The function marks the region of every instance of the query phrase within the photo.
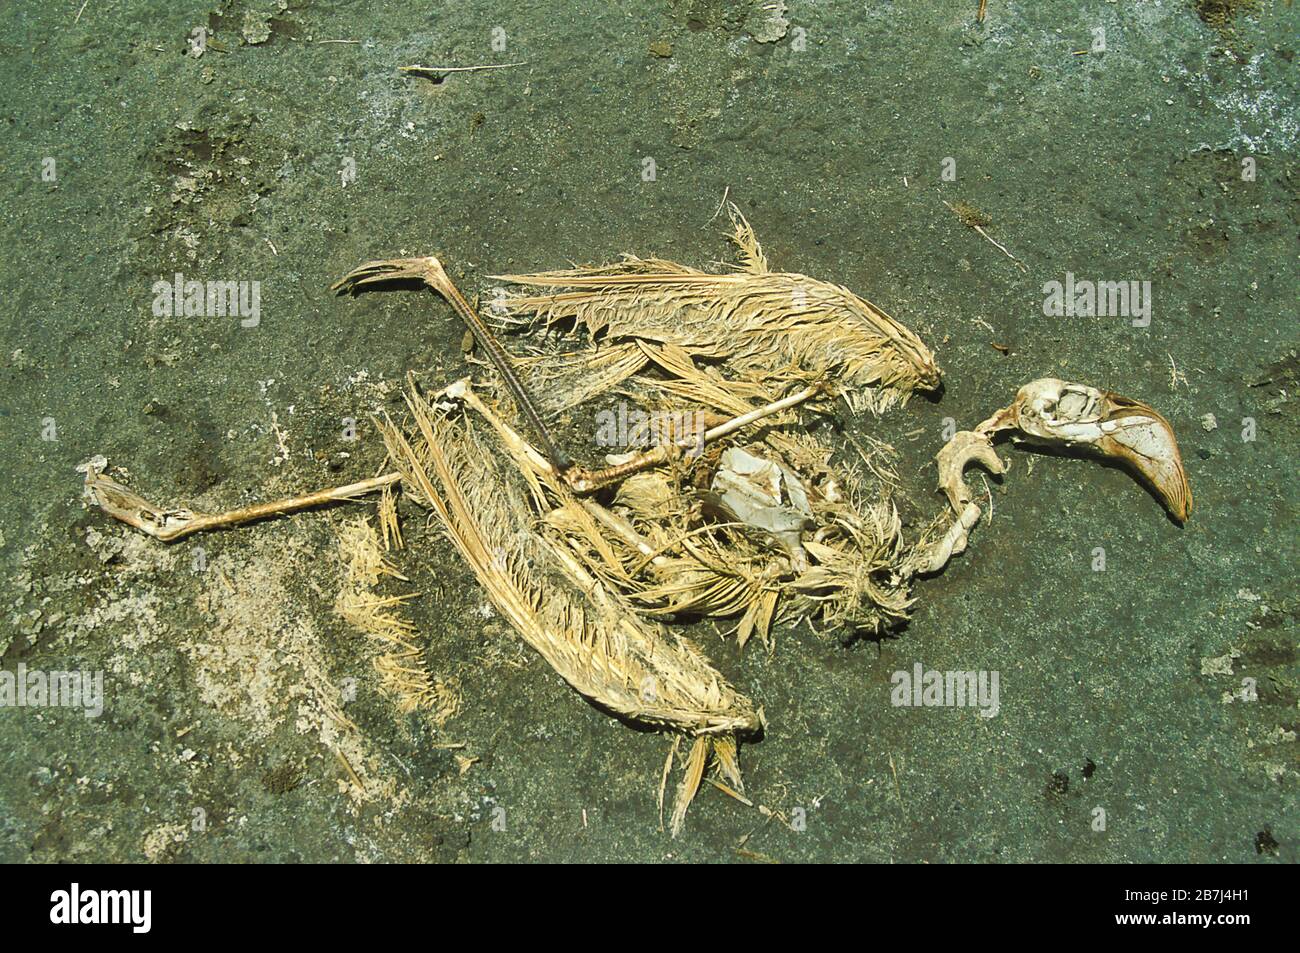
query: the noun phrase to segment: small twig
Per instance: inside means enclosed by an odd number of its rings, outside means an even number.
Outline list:
[[[1024,272],[1028,271],[1027,266],[1011,253],[1002,245],[990,236],[985,231],[981,226],[975,225],[974,230],[1005,254],[1009,258]]]
[[[460,67],[426,66],[416,64],[399,67],[400,72],[422,75],[502,69],[526,65],[526,62],[515,62],[517,63],[493,64]]]
[[[323,39],[316,41],[319,44],[358,44],[362,41],[354,39]]]
[[[988,0],[980,0],[977,15],[977,23],[982,24],[985,20]]]
[[[74,25],[78,23],[85,9],[89,2],[89,0],[83,0],[81,7],[80,7],[74,20]]]
[[[780,861],[768,855],[741,847],[737,847],[734,852],[740,857],[761,863],[777,865]]]
[[[1176,391],[1180,383],[1185,386],[1190,387],[1187,377],[1177,366],[1171,353],[1167,352],[1170,370],[1170,379],[1169,386],[1171,391]]]
[[[725,207],[729,196],[729,185],[725,187],[723,197],[714,213],[706,224],[706,226],[712,223],[721,213]]]
[[[1017,265],[1023,272],[1028,272],[1028,267],[1001,244],[990,236],[979,223],[971,220],[958,209],[944,199],[943,204],[949,208],[957,217],[1001,251]]]
[[[334,749],[336,756],[346,771],[350,778],[352,783],[364,794],[366,790],[365,786],[352,767],[345,755],[338,749]]]

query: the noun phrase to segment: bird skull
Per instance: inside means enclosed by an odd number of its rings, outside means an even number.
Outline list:
[[[1021,387],[1014,402],[985,421],[975,431],[989,436],[1002,430],[1014,429],[1030,442],[1072,448],[1084,448],[1125,462],[1147,480],[1174,517],[1184,523],[1192,510],[1192,496],[1173,429],[1164,417],[1143,402],[1081,384],[1043,377]]]

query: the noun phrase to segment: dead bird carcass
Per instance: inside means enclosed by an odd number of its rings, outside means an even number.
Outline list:
[[[394,521],[393,489],[431,510],[504,619],[577,691],[612,713],[675,735],[664,780],[683,736],[691,740],[670,824],[675,832],[711,763],[736,793],[742,791],[737,744],[763,730],[762,709],[725,680],[674,623],[701,618],[731,618],[740,645],[755,637],[770,648],[774,623],[799,621],[878,632],[907,619],[915,577],[939,571],[964,546],[981,513],[961,475],[971,461],[1001,473],[992,437],[1006,430],[1038,442],[1087,448],[1132,464],[1181,521],[1190,514],[1191,496],[1171,428],[1147,405],[1081,385],[1046,379],[1024,386],[1014,403],[971,431],[959,432],[938,455],[939,482],[951,505],[912,540],[905,539],[893,501],[898,486],[883,443],[857,448],[862,467],[839,462],[831,440],[806,426],[810,415],[833,415],[840,399],[854,412],[880,413],[941,381],[935,358],[916,334],[845,288],[796,274],[773,272],[750,226],[733,206],[733,236],[741,267],[718,275],[658,259],[625,258],[615,265],[501,277],[515,289],[491,306],[499,323],[540,324],[570,332],[530,358],[513,359],[433,257],[363,264],[335,285],[339,292],[396,280],[419,280],[441,294],[465,321],[497,373],[476,386],[467,378],[438,390],[409,385],[406,420],[377,419],[394,469],[374,479],[215,516],[154,506],[90,467],[87,491],[112,515],[164,540],[382,491],[382,522]],[[616,442],[632,448],[589,467],[572,461],[553,432],[557,416],[596,399],[615,397],[632,411]]]

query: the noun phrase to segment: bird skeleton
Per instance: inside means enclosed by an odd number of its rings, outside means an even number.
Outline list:
[[[922,340],[888,314],[841,286],[772,268],[748,222],[730,206],[740,267],[714,274],[657,258],[625,257],[617,264],[500,277],[517,289],[491,306],[498,324],[555,331],[549,351],[513,358],[433,256],[368,262],[335,283],[334,290],[353,292],[396,281],[419,281],[446,299],[481,346],[496,377],[475,385],[468,377],[427,395],[411,375],[405,420],[377,419],[392,469],[372,479],[217,514],[157,507],[104,475],[102,459],[86,467],[86,492],[106,513],[165,542],[382,491],[390,509],[394,489],[435,514],[445,534],[503,617],[577,691],[608,712],[692,740],[670,825],[676,833],[710,763],[735,790],[742,791],[737,745],[762,733],[763,710],[721,676],[673,623],[700,618],[733,618],[740,646],[755,636],[771,650],[774,624],[807,621],[880,633],[907,619],[915,578],[939,571],[966,545],[981,512],[962,474],[972,461],[997,474],[1006,470],[992,442],[1002,432],[1049,447],[1083,449],[1122,461],[1138,472],[1180,522],[1191,513],[1191,494],[1171,426],[1148,405],[1091,387],[1045,378],[1024,385],[1011,405],[950,440],[935,458],[950,510],[908,542],[891,499],[897,485],[882,443],[863,455],[867,472],[834,461],[836,448],[807,428],[808,414],[831,415],[838,397],[853,411],[878,414],[940,384],[940,369]],[[615,395],[641,409],[703,423],[663,428],[656,442],[585,465],[570,458],[553,428],[558,414]]]

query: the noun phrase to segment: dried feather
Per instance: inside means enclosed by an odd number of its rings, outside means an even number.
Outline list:
[[[680,832],[687,811],[696,794],[703,779],[709,758],[711,739],[699,736],[695,741],[688,755],[682,779],[679,785],[670,822],[670,829],[674,837]]]
[[[744,785],[738,763],[736,745],[733,739],[724,737],[714,738],[714,758],[720,772],[740,794],[744,795]]]
[[[397,496],[390,484],[382,489],[378,507],[378,517],[385,550],[402,549],[404,544],[401,533],[397,507]]]
[[[552,418],[599,395],[607,393],[643,369],[648,362],[644,352],[633,342],[573,351],[546,353],[516,359],[516,364],[542,412]]]
[[[742,270],[715,275],[662,259],[627,256],[618,264],[495,277],[537,291],[506,296],[500,307],[515,319],[531,314],[548,326],[570,321],[585,328],[593,340],[600,336],[614,343],[632,340],[672,345],[704,358],[725,358],[730,375],[796,374],[836,383],[851,406],[880,412],[916,391],[937,388],[941,376],[932,354],[918,337],[887,314],[844,288],[799,274],[772,272],[752,229],[733,205],[734,239],[741,252]]]
[[[574,502],[566,487],[526,452],[524,442],[494,416],[489,416],[508,452],[515,453],[516,470],[504,471],[474,436],[468,420],[444,416],[412,390],[407,399],[415,427],[408,435],[386,420],[380,424],[391,455],[406,482],[418,489],[417,499],[435,510],[448,534],[502,615],[576,690],[608,710],[655,727],[681,731],[690,735],[756,732],[761,722],[750,701],[730,686],[690,643],[643,621],[568,551],[530,532],[535,516],[521,501],[543,497],[565,505]],[[532,492],[519,492],[526,474],[534,481]]]
[[[345,522],[339,533],[339,550],[344,569],[343,582],[335,602],[335,611],[348,623],[383,645],[383,652],[374,659],[373,665],[379,676],[381,689],[395,698],[399,712],[428,711],[435,726],[439,727],[460,708],[460,696],[454,682],[435,679],[428,671],[423,652],[416,643],[418,635],[415,625],[400,614],[400,607],[417,597],[419,593],[385,596],[376,595],[375,589],[384,575],[407,581],[383,556],[379,535],[365,517]]]

